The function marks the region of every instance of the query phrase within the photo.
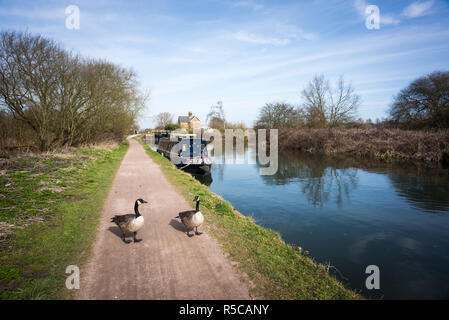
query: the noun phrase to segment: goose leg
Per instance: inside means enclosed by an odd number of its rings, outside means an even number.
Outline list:
[[[126,233],[122,232],[122,238],[123,242],[127,244],[131,242],[130,240],[126,240],[125,238],[125,234]]]
[[[198,227],[196,227],[196,231],[195,234],[197,235],[201,235],[202,233],[203,232],[198,232]]]
[[[188,237],[192,237],[194,235],[192,234],[191,236],[190,231],[190,229],[188,229],[187,233]],[[192,230],[193,232],[193,229]]]
[[[136,239],[136,236],[137,232],[134,232],[134,239],[133,237],[134,241],[135,242],[139,242],[143,240],[141,239]]]

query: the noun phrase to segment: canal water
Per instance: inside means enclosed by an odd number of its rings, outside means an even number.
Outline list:
[[[293,151],[279,152],[279,165],[277,173],[271,176],[260,176],[258,164],[212,164],[211,177],[197,177],[213,191],[232,203],[235,208],[247,216],[252,216],[259,225],[278,231],[286,242],[300,246],[309,252],[309,256],[319,263],[330,263],[334,268],[335,276],[352,288],[361,292],[365,297],[375,299],[449,299],[449,171],[442,169],[427,169],[411,165],[395,165],[382,162],[309,155]],[[365,272],[368,265],[377,265],[380,271],[380,290],[366,290],[365,281],[368,276]],[[242,157],[246,160],[255,158],[254,148],[246,148],[244,154],[224,155],[223,158]],[[214,163],[218,160],[211,150],[210,154]]]

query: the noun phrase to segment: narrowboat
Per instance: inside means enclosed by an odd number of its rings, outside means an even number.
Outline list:
[[[195,171],[201,173],[210,173],[211,161],[208,156],[206,140],[195,138],[182,138],[180,137],[175,139],[165,138],[161,138],[156,151],[171,161],[180,169],[184,169],[188,171]]]

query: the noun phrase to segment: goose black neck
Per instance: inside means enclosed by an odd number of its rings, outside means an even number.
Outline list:
[[[199,200],[197,201],[196,202],[196,210],[198,213],[199,209],[199,206],[200,200]]]
[[[134,209],[136,217],[139,217],[141,215],[138,209],[138,201],[136,201],[135,204]]]

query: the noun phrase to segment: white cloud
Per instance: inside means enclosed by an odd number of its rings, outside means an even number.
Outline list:
[[[284,46],[289,44],[296,40],[315,40],[319,38],[318,34],[312,33],[308,33],[300,28],[293,24],[289,24],[278,22],[271,22],[267,24],[266,23],[262,24],[262,28],[258,28],[261,29],[268,30],[270,31],[259,33],[253,33],[245,31],[239,31],[231,35],[231,38],[240,41],[252,43],[265,45]]]
[[[400,22],[400,20],[393,17],[394,16],[386,15],[382,15],[381,13],[380,18],[380,23],[385,25],[392,24],[399,24]]]
[[[403,15],[409,18],[414,18],[423,16],[428,14],[432,12],[428,11],[430,10],[434,3],[434,0],[430,0],[428,1],[420,2],[418,1],[414,2],[405,8],[403,12]]]
[[[266,44],[280,46],[289,44],[292,41],[286,38],[281,38],[269,37],[261,36],[249,33],[243,31],[239,31],[239,32],[233,34],[233,38],[240,41],[252,43],[257,44]]]

